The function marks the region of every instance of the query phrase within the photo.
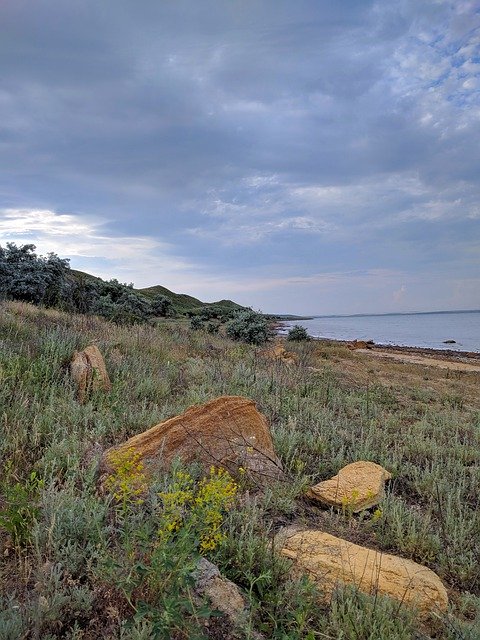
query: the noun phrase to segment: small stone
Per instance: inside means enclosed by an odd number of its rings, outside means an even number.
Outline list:
[[[382,500],[384,496],[385,481],[391,478],[391,474],[380,465],[366,461],[358,461],[347,465],[339,471],[337,475],[328,480],[321,482],[308,489],[307,496],[327,506],[347,509],[354,513],[370,508]]]
[[[218,567],[206,559],[201,557],[193,576],[195,580],[195,591],[200,595],[208,597],[213,608],[223,613],[235,626],[244,621],[247,609],[247,603],[238,586],[231,581],[221,576]]]

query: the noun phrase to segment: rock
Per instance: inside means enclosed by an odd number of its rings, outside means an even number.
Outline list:
[[[288,351],[285,348],[282,343],[276,343],[270,348],[262,352],[262,355],[267,358],[270,359],[283,362],[289,365],[298,364],[298,357],[296,353]]]
[[[110,469],[109,459],[112,454],[130,449],[140,454],[140,459],[151,465],[157,463],[168,465],[177,457],[186,463],[198,461],[207,469],[211,466],[223,467],[233,472],[240,467],[255,474],[257,478],[264,476],[268,478],[281,476],[281,465],[275,453],[266,418],[258,411],[254,402],[246,398],[234,396],[223,396],[202,405],[190,407],[183,414],[169,419],[131,438],[122,444],[106,451],[104,455],[104,466]]]
[[[452,339],[447,340],[443,341],[444,344],[456,344],[456,341]]]
[[[371,349],[374,345],[375,344],[373,340],[363,341],[365,340],[354,340],[354,341],[347,343],[347,347],[352,350],[361,349]]]
[[[339,471],[337,475],[328,480],[319,483],[308,490],[307,496],[325,505],[348,509],[354,513],[367,509],[377,504],[384,496],[385,481],[391,478],[391,474],[380,465],[365,461],[359,461],[347,465]]]
[[[75,351],[70,364],[70,374],[77,386],[77,398],[79,402],[83,403],[88,397],[92,391],[100,390],[107,391],[111,391],[111,383],[105,365],[104,360],[98,348],[94,345],[90,345],[80,352]]]
[[[235,627],[245,621],[247,609],[247,603],[238,586],[231,581],[221,576],[218,567],[206,559],[201,558],[193,576],[195,583],[194,588],[196,593],[201,596],[207,596],[213,608],[224,614]]]
[[[353,585],[363,592],[369,594],[379,593],[416,608],[424,615],[433,612],[446,611],[448,604],[448,598],[446,590],[439,577],[432,571],[426,567],[409,560],[363,547],[320,531],[287,529],[281,535],[281,553],[294,561],[293,570],[294,574],[306,573],[318,584],[328,600],[336,587],[343,585]]]
[[[248,608],[248,604],[239,587],[233,582],[222,576],[217,566],[212,563],[205,558],[201,558],[193,575],[194,581],[194,592],[197,597],[207,597],[212,608],[220,612],[225,616],[232,627],[232,637],[244,637],[243,631],[247,622]],[[264,640],[262,634],[252,630],[249,636],[254,640]]]

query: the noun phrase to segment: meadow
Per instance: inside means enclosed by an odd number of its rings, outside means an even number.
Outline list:
[[[442,640],[474,640],[480,638],[480,397],[479,375],[375,360],[336,344],[315,341],[288,345],[299,356],[296,366],[263,357],[261,348],[230,340],[223,335],[191,330],[185,322],[167,319],[148,324],[118,326],[98,317],[65,313],[8,301],[0,309],[0,640],[120,638],[124,640],[256,637],[291,639],[396,640],[436,638]],[[234,497],[222,511],[222,537],[208,549],[200,548],[202,535],[193,516],[162,542],[162,494],[177,495],[179,478],[188,476],[193,491],[202,490],[200,469],[176,466],[157,477],[141,500],[127,478],[127,499],[120,503],[113,494],[98,489],[98,464],[102,451],[171,416],[221,395],[240,395],[253,399],[268,421],[286,475],[261,489],[240,481]],[[351,588],[337,591],[330,605],[323,604],[317,587],[305,578],[292,576],[289,560],[275,552],[275,535],[291,522],[316,528],[364,545],[412,559],[434,570],[446,585],[450,599],[450,611],[425,625],[414,613],[386,598],[362,595]],[[372,460],[393,473],[381,508],[357,514],[322,509],[305,498],[305,489],[355,460]],[[240,587],[249,604],[249,614],[241,630],[234,629],[205,602],[192,597],[192,568],[201,553]],[[110,393],[95,392],[85,404],[79,404],[67,367],[74,351],[93,343],[102,351],[112,384]]]

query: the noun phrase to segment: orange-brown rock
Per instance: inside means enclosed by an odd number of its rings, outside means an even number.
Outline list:
[[[373,341],[372,341],[355,340],[347,344],[347,347],[352,350],[361,349],[371,349],[374,345]]]
[[[131,438],[119,446],[106,451],[104,455],[105,466],[110,467],[109,460],[112,453],[121,452],[130,449],[139,454],[141,459],[146,463],[168,465],[177,457],[187,464],[198,460],[206,469],[212,465],[226,468],[233,472],[239,467],[253,472],[258,476],[278,476],[281,472],[280,462],[276,456],[266,418],[258,411],[254,402],[244,397],[230,396],[223,396],[202,405],[190,407],[182,414],[167,420]]]
[[[364,340],[352,340],[354,341],[347,343],[347,347],[353,351],[356,349],[369,349],[373,346]]]
[[[111,383],[106,368],[104,360],[98,348],[94,345],[90,345],[80,352],[75,351],[70,364],[70,374],[77,386],[77,399],[83,403],[88,397],[92,391],[100,390],[107,391],[111,390]]]
[[[298,360],[298,356],[294,353],[286,350],[282,343],[276,343],[270,348],[264,351],[263,354],[266,358],[283,362],[290,365],[293,364],[297,364]]]
[[[297,574],[307,573],[320,587],[328,600],[336,586],[353,585],[366,594],[380,593],[416,608],[423,614],[446,611],[448,604],[448,598],[446,590],[439,577],[431,570],[410,560],[363,547],[323,532],[314,530],[300,531],[287,529],[281,535],[281,553],[294,561],[293,572]]]
[[[308,496],[324,505],[347,509],[354,513],[367,509],[377,504],[384,498],[385,481],[391,478],[391,474],[381,466],[372,462],[364,461],[359,461],[347,465],[339,471],[337,475],[310,488],[307,493]]]

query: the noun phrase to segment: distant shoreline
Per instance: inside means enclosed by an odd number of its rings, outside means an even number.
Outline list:
[[[422,355],[429,355],[439,357],[458,359],[464,358],[471,359],[480,360],[480,352],[460,350],[448,348],[442,349],[438,349],[430,347],[421,347],[402,345],[379,343],[372,341],[369,344],[369,350],[380,349],[386,351],[398,352]],[[318,342],[338,344],[347,347],[355,341],[312,336],[310,334],[310,339]],[[283,324],[279,321],[275,328],[277,337],[286,339],[288,327],[284,326],[282,334],[279,330]]]
[[[286,314],[267,314],[274,318],[287,321],[300,320],[305,320],[329,318],[351,318],[374,317],[405,316],[416,315],[460,314],[475,313],[480,313],[480,309],[470,309],[468,310],[458,310],[436,311],[412,312],[396,312],[374,313],[341,314],[313,315],[308,315],[302,316]]]

